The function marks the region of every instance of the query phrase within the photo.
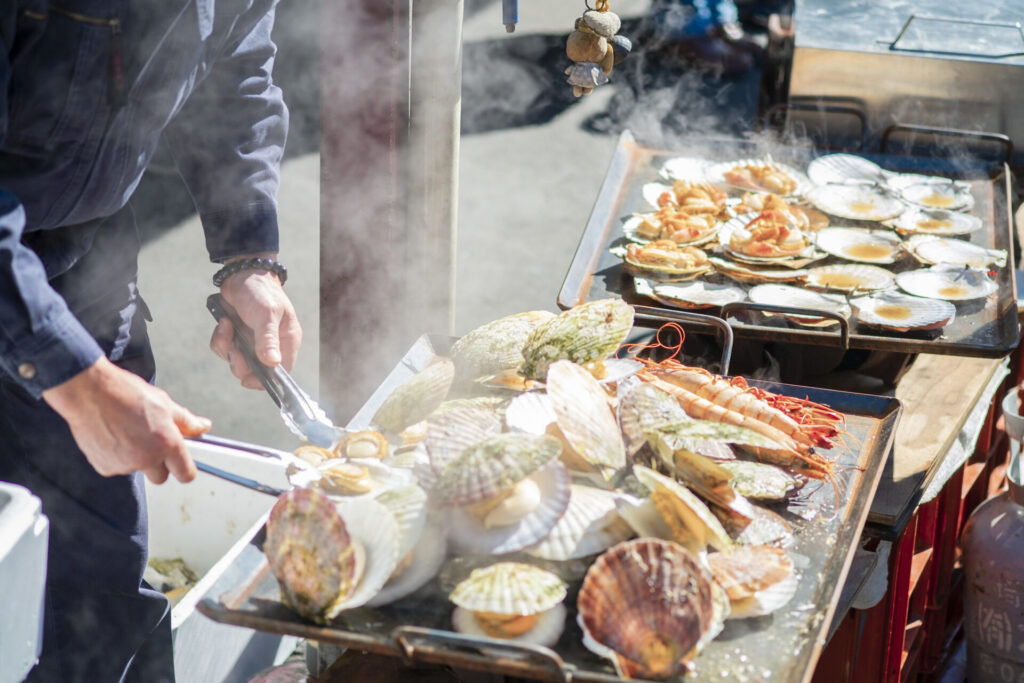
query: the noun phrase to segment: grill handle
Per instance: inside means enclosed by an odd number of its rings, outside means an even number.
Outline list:
[[[828,311],[813,309],[739,301],[729,303],[722,307],[721,315],[724,319],[731,313],[743,310],[749,310],[812,318],[826,318],[837,321],[839,325],[839,338],[840,346],[844,349],[849,349],[849,321],[841,315]]]
[[[1004,160],[1007,165],[1011,163],[1014,151],[1014,144],[1009,136],[997,133],[950,128],[934,127],[916,124],[895,124],[886,128],[880,137],[879,150],[880,154],[886,154],[889,140],[894,133],[916,133],[937,136],[956,137],[997,143],[1003,146],[1005,150]]]
[[[764,127],[781,129],[785,128],[785,118],[780,126],[773,125],[779,114],[793,111],[816,112],[822,114],[844,115],[856,118],[860,126],[859,142],[856,151],[862,151],[866,149],[867,131],[867,116],[863,110],[851,105],[829,104],[817,98],[813,101],[807,102],[794,101],[777,103],[768,108],[764,115],[758,122],[758,130]],[[824,139],[825,144],[828,145],[828,140]],[[837,147],[841,149],[847,148]]]
[[[490,665],[492,671],[495,665],[504,669],[516,669],[533,678],[538,675],[537,664],[548,674],[544,679],[561,683],[571,683],[573,679],[572,671],[560,656],[547,647],[517,642],[483,638],[415,626],[399,626],[389,634],[407,661],[411,662],[417,657],[423,661],[431,661],[431,656],[439,651],[444,663],[450,663],[454,665],[479,663],[484,666]],[[481,654],[466,652],[468,648],[489,651]],[[463,662],[453,662],[452,652],[459,654]],[[490,653],[504,653],[509,656],[505,658]]]
[[[727,375],[731,361],[734,339],[733,331],[730,325],[723,319],[715,316],[679,311],[675,311],[653,307],[638,305],[634,305],[635,317],[656,322],[671,321],[713,327],[722,333],[722,352],[720,362],[720,374]]]

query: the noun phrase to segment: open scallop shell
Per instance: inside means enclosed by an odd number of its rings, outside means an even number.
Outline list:
[[[752,284],[769,283],[783,283],[796,282],[807,275],[808,270],[804,269],[778,268],[770,268],[752,266],[717,257],[711,256],[709,260],[716,270],[725,276],[735,281]]]
[[[629,257],[627,248],[620,245],[609,248],[609,252],[623,259],[626,271],[640,276],[669,281],[681,281],[693,279],[712,270],[711,264],[706,262],[691,266],[683,267],[668,265],[658,265],[639,262]]]
[[[637,294],[649,297],[668,306],[685,309],[697,309],[722,306],[728,303],[744,300],[744,291],[734,286],[706,282],[700,280],[686,284],[655,283],[643,278],[634,278],[634,288]]]
[[[659,175],[670,180],[678,180],[694,182],[702,182],[705,178],[705,170],[709,163],[706,159],[693,157],[674,157],[665,161],[659,170]]]
[[[518,368],[522,361],[521,350],[527,339],[536,327],[552,318],[554,314],[548,311],[529,311],[504,317],[485,324],[469,332],[456,341],[451,347],[450,356],[455,365],[456,381],[465,381],[496,374],[504,370]]]
[[[474,569],[469,576],[458,584],[448,598],[458,606],[468,610],[508,615],[525,615],[538,614],[550,609],[564,600],[567,590],[566,584],[554,573],[529,564],[514,562],[500,562],[484,568]]]
[[[429,419],[425,436],[422,442],[430,459],[431,465],[438,474],[469,447],[498,434],[502,431],[502,420],[499,413],[486,407],[469,405],[454,407],[440,414],[436,414]]]
[[[859,320],[866,325],[897,331],[940,329],[950,323],[955,315],[955,306],[947,301],[911,296],[895,292],[883,292],[874,295],[852,299],[851,303]]]
[[[537,543],[547,536],[565,512],[569,504],[571,496],[571,479],[565,467],[559,462],[553,462],[530,476],[540,491],[540,502],[537,508],[512,524],[488,528],[476,517],[464,508],[456,507],[445,510],[445,519],[450,541],[463,552],[487,554],[503,554],[518,551]]]
[[[577,598],[578,620],[584,633],[584,645],[602,656],[610,657],[623,677],[666,678],[682,672],[697,654],[708,633],[716,627],[712,575],[687,551],[675,543],[649,538],[625,542],[614,547],[598,558],[587,572]]]
[[[916,233],[943,236],[953,236],[969,234],[983,228],[983,221],[978,217],[973,215],[955,211],[924,209],[911,209],[902,214],[892,222],[893,227],[899,232],[906,234]]]
[[[851,261],[875,264],[890,264],[895,262],[901,254],[901,240],[890,230],[866,230],[853,228],[831,227],[819,231],[816,236],[816,244],[818,248],[832,255]]]
[[[618,418],[629,455],[635,455],[647,442],[647,431],[653,426],[690,420],[677,401],[662,390],[647,383],[641,383],[620,394],[618,410]],[[684,444],[689,450],[716,460],[729,460],[735,457],[730,447],[721,441],[706,439],[691,439]]]
[[[815,185],[885,182],[892,174],[884,170],[876,164],[864,158],[850,154],[839,153],[825,155],[816,158],[809,163],[806,174]]]
[[[793,286],[770,284],[762,284],[751,288],[748,292],[748,296],[752,302],[766,304],[827,311],[849,318],[851,314],[851,309],[844,297],[819,293]],[[819,318],[785,314],[786,318],[803,325],[836,325],[837,321],[827,318]]]
[[[546,393],[532,392],[527,392],[515,398],[509,405],[506,415],[506,423],[510,429],[538,435],[546,434],[549,426],[557,421],[557,417],[551,404],[550,398]]]
[[[722,467],[729,471],[732,476],[730,483],[733,489],[739,494],[750,500],[758,501],[777,502],[785,499],[789,493],[802,485],[802,481],[780,468],[770,464],[740,460],[719,463]]]
[[[454,365],[451,359],[438,357],[425,368],[399,386],[383,401],[372,419],[373,424],[396,433],[424,419],[442,403],[448,394],[454,378]]]
[[[722,551],[731,548],[733,544],[728,534],[714,515],[704,503],[686,487],[672,479],[643,466],[634,466],[634,473],[640,482],[651,491],[651,499],[659,513],[672,531],[675,540],[695,552],[701,552],[709,545]]]
[[[419,486],[414,484],[385,491],[376,497],[377,501],[385,505],[395,518],[399,531],[399,542],[398,553],[400,558],[404,558],[407,554],[411,552],[417,543],[426,523],[427,515],[427,493]]]
[[[1005,250],[987,249],[963,240],[929,235],[912,235],[905,243],[906,248],[917,258],[924,263],[932,265],[945,264],[983,268],[989,265],[1004,266],[1007,261],[1007,254]]]
[[[444,530],[436,521],[428,522],[420,534],[405,568],[390,578],[377,594],[365,604],[369,607],[373,607],[388,604],[412,594],[421,588],[436,575],[445,561],[447,552]],[[403,562],[404,556],[400,556],[400,567]]]
[[[722,224],[718,232],[718,241],[721,248],[729,257],[737,261],[758,265],[785,264],[789,262],[797,262],[820,258],[825,255],[817,252],[814,247],[814,240],[813,235],[796,230],[792,232],[803,234],[808,244],[801,251],[790,255],[770,257],[749,256],[733,249],[730,245],[734,235],[738,235],[744,238],[749,234],[746,227],[750,222],[757,218],[758,214],[751,213],[737,216]]]
[[[457,458],[446,466],[439,476],[431,492],[433,497],[444,505],[470,505],[491,499],[506,491],[556,458],[561,451],[561,443],[555,437],[516,433],[503,433],[469,447]]]
[[[619,515],[616,509],[616,493],[583,485],[573,484],[571,488],[571,497],[568,508],[555,526],[541,542],[527,549],[527,553],[538,558],[555,561],[563,561],[580,558],[598,553],[633,536],[633,530]]]
[[[907,202],[930,209],[963,210],[972,207],[974,203],[974,198],[969,184],[957,181],[933,178],[905,185],[900,190],[900,196]]]
[[[868,292],[886,289],[894,285],[894,277],[891,271],[875,266],[856,264],[840,264],[817,267],[808,270],[804,278],[807,285],[816,289],[846,292]]]
[[[626,238],[631,241],[640,244],[647,244],[653,240],[641,236],[638,232],[638,227],[642,224],[644,220],[656,220],[652,214],[636,214],[627,219],[623,223],[623,232]],[[715,239],[718,229],[717,224],[709,228],[703,233],[691,240],[687,241],[675,241],[680,246],[699,246],[707,243]]]
[[[501,639],[509,641],[546,647],[553,647],[558,641],[564,629],[567,612],[564,605],[559,604],[546,611],[536,615],[536,622],[529,630],[519,635]],[[493,637],[480,626],[473,612],[457,606],[453,611],[452,618],[453,626],[457,632],[481,638],[488,638]]]
[[[984,298],[997,291],[998,286],[987,274],[984,269],[945,265],[938,265],[931,268],[904,272],[896,275],[896,283],[902,289],[912,295],[952,301],[963,301]]]
[[[597,381],[588,372],[578,365],[567,361],[559,361],[550,366],[547,378],[547,391],[560,428],[570,446],[586,462],[598,469],[616,471],[626,465],[625,449],[617,422],[608,404],[608,396]]]
[[[731,605],[729,620],[761,616],[772,613],[790,601],[795,593],[798,583],[792,559],[780,547],[763,546],[743,546],[730,553],[714,553],[709,555],[707,560],[715,581],[726,591]]]
[[[810,179],[802,172],[793,166],[783,163],[776,162],[768,158],[762,158],[758,159],[746,158],[714,164],[706,168],[706,177],[708,181],[727,188],[740,190],[772,192],[785,196],[798,196],[807,192],[812,186]],[[794,180],[796,184],[795,189],[788,193],[776,192],[775,188],[753,184],[736,184],[726,179],[725,174],[735,168],[749,165],[754,166],[764,166],[771,165]]]
[[[901,214],[906,208],[905,204],[897,197],[881,191],[873,186],[861,185],[843,185],[832,184],[816,187],[807,193],[807,200],[820,210],[831,215],[852,220],[879,221],[893,218]]]
[[[565,311],[538,327],[531,335],[522,349],[524,360],[520,371],[529,379],[545,380],[549,364],[565,358],[579,364],[603,360],[619,348],[632,328],[634,312],[629,304],[618,298],[609,298],[587,302]]]

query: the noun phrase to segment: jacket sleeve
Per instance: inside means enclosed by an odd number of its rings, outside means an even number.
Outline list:
[[[49,286],[43,265],[34,252],[21,243],[25,222],[25,212],[17,197],[0,187],[0,373],[8,376],[37,398],[47,389],[65,381],[91,365],[103,355],[101,348],[69,310],[62,297]],[[15,9],[21,3],[11,3],[12,7],[0,10],[0,38],[5,42],[0,57],[0,145],[6,135],[8,110],[6,95],[11,74],[8,56],[13,38]]]
[[[219,262],[241,254],[278,250],[277,196],[279,169],[288,128],[288,113],[280,89],[273,84],[271,76],[276,48],[271,38],[275,12],[271,8],[229,40],[203,82],[199,84],[164,135],[199,212],[211,261]]]

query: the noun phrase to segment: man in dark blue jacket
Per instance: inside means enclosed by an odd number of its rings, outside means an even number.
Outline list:
[[[140,581],[147,558],[143,474],[159,484],[171,474],[185,482],[196,475],[182,438],[208,430],[210,421],[193,414],[150,384],[155,371],[145,329],[148,313],[136,287],[139,241],[129,201],[161,137],[169,146],[200,213],[212,262],[233,266],[220,291],[256,333],[258,353],[265,363],[293,365],[302,333],[282,286],[285,273],[276,262],[278,170],[287,130],[287,110],[270,77],[275,51],[271,38],[275,0],[6,0],[0,4],[0,303],[0,479],[25,485],[41,498],[51,523],[42,657],[30,681],[173,681],[167,601]],[[246,387],[260,386],[232,346],[230,322],[216,327],[210,344]]]

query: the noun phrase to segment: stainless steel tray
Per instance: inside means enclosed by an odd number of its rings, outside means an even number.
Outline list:
[[[417,593],[387,607],[346,611],[329,626],[318,626],[302,619],[281,603],[277,584],[270,572],[261,549],[265,534],[261,528],[199,603],[199,611],[216,621],[278,634],[291,634],[317,641],[418,661],[552,681],[618,681],[612,666],[583,647],[574,604],[581,579],[572,580],[566,602],[569,614],[563,636],[553,649],[464,636],[451,631],[451,605],[446,596],[468,568],[462,558],[450,558],[440,574]],[[695,661],[700,677],[740,681],[809,681],[821,650],[893,438],[900,407],[896,399],[770,383],[751,383],[773,391],[825,403],[847,416],[847,446],[832,453],[841,465],[845,489],[835,516],[808,521],[791,516],[798,537],[791,549],[802,576],[797,594],[787,606],[772,616],[731,622]],[[452,340],[423,337],[414,345],[348,426],[363,427],[387,394],[424,365],[436,351],[445,353]],[[793,505],[828,505],[834,500],[832,488],[809,485]],[[581,577],[586,564],[577,564],[574,574]]]
[[[975,198],[974,213],[983,219],[985,227],[972,235],[970,241],[986,248],[1007,250],[1009,256],[1007,265],[994,274],[999,289],[994,301],[956,303],[956,319],[939,332],[901,333],[881,331],[862,325],[854,318],[846,325],[829,330],[802,327],[780,316],[765,316],[768,307],[740,301],[720,309],[705,309],[728,320],[738,338],[902,352],[992,357],[1001,357],[1017,346],[1019,333],[1014,269],[1011,204],[1011,174],[1005,164],[998,166],[995,177],[990,177],[991,164],[963,160],[956,164],[940,160],[898,156],[863,155],[889,170],[943,175],[969,181]],[[641,146],[627,130],[622,136],[558,296],[558,306],[566,308],[591,300],[620,295],[630,303],[648,305],[664,310],[675,310],[634,293],[632,276],[626,272],[619,257],[610,254],[609,247],[625,241],[621,228],[622,218],[647,209],[640,190],[644,183],[661,180],[656,173],[665,160],[675,156],[691,156],[717,161],[760,157],[769,151],[775,160],[802,168],[816,155],[808,149],[780,147],[766,149],[749,142],[733,140],[695,140],[684,150],[672,151]],[[890,268],[895,272],[922,267],[908,257]],[[726,281],[746,291],[751,286],[728,280],[716,274],[705,279]],[[830,263],[832,259],[814,265]]]

